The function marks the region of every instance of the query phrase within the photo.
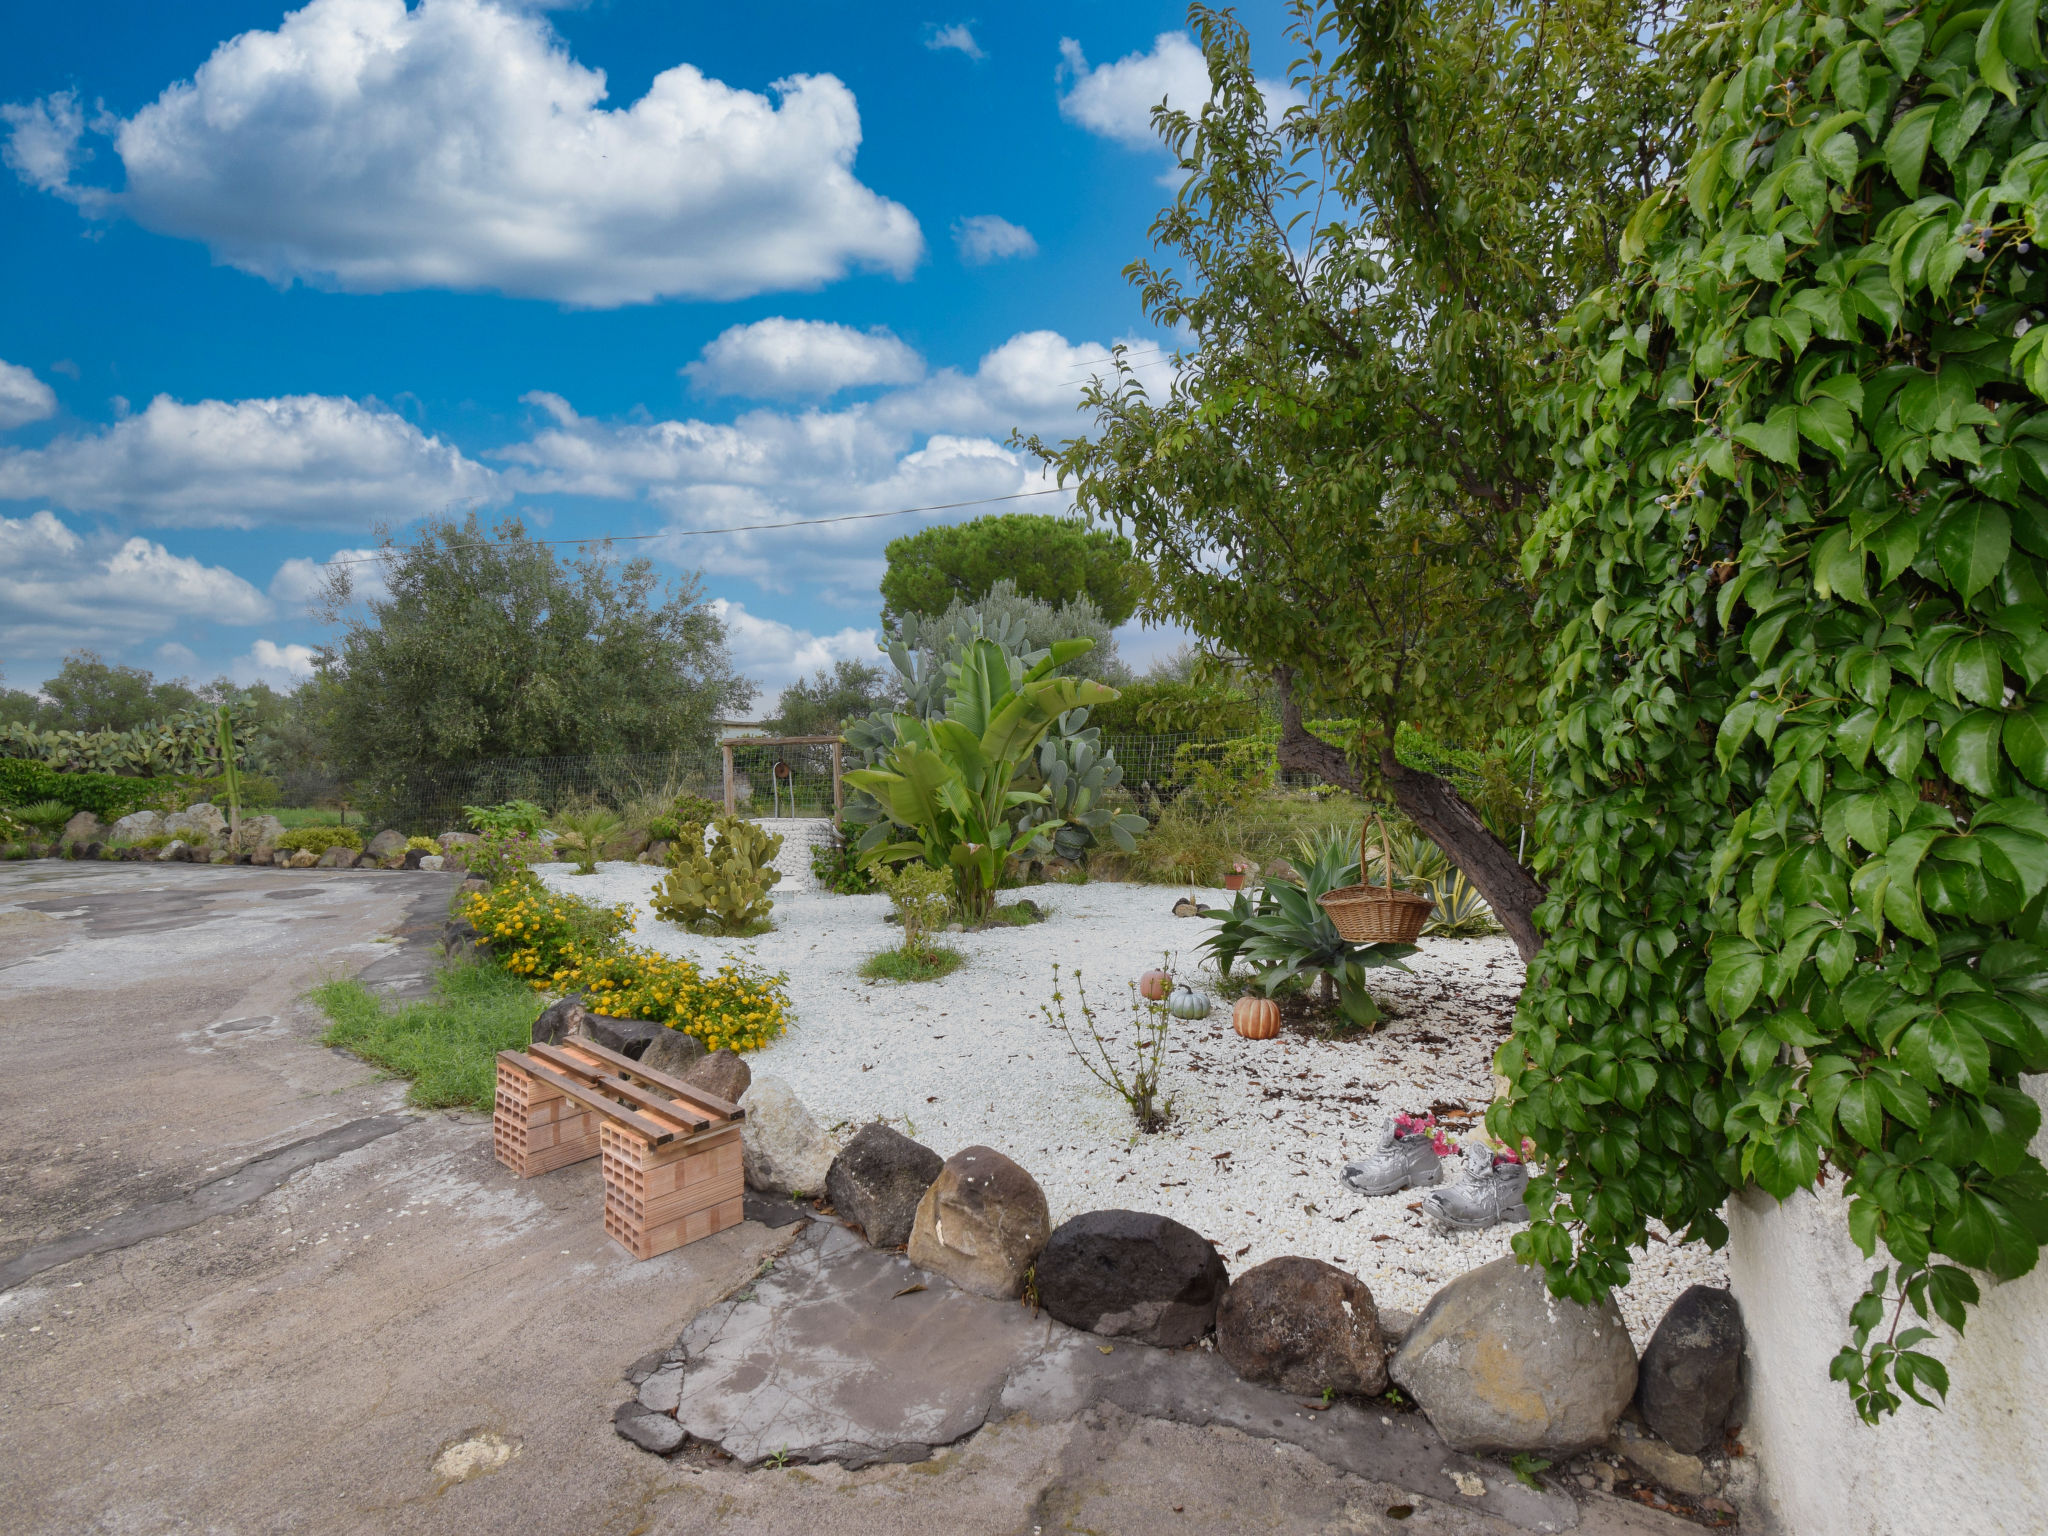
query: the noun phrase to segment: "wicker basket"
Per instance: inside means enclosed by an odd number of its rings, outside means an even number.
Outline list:
[[[1376,815],[1373,820],[1380,830],[1386,886],[1362,884],[1332,890],[1318,899],[1342,938],[1353,943],[1414,943],[1436,904],[1428,897],[1394,888],[1390,844],[1383,821]],[[1360,871],[1362,880],[1367,869],[1366,828],[1362,822],[1360,838]]]

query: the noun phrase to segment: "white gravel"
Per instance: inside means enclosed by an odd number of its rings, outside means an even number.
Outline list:
[[[1379,971],[1373,991],[1394,1017],[1375,1034],[1338,1043],[1291,1036],[1251,1043],[1234,1035],[1221,1002],[1207,1020],[1174,1022],[1163,1079],[1176,1110],[1169,1130],[1141,1138],[1121,1100],[1091,1077],[1039,1012],[1052,990],[1052,964],[1080,973],[1100,1014],[1127,1020],[1126,982],[1174,951],[1183,980],[1214,984],[1197,966],[1210,923],[1170,916],[1180,890],[1111,883],[1037,886],[1021,893],[1052,912],[1044,925],[945,936],[969,963],[938,983],[902,984],[861,980],[860,963],[897,941],[886,898],[797,890],[775,900],[775,932],[745,941],[702,938],[655,918],[646,902],[658,870],[610,862],[586,878],[561,863],[536,868],[548,885],[596,901],[634,903],[638,943],[714,965],[732,953],[787,976],[794,1021],[786,1036],[749,1058],[756,1074],[783,1078],[814,1113],[842,1136],[867,1119],[883,1117],[944,1155],[981,1143],[1011,1155],[1039,1180],[1057,1222],[1092,1208],[1158,1210],[1206,1235],[1236,1272],[1285,1253],[1322,1258],[1362,1277],[1381,1304],[1417,1311],[1445,1281],[1507,1252],[1513,1228],[1449,1235],[1408,1207],[1419,1192],[1367,1200],[1341,1187],[1335,1175],[1393,1113],[1466,1108],[1476,1119],[1492,1097],[1491,1054],[1507,1030],[1524,971],[1508,939],[1425,939],[1409,973]],[[1620,1303],[1639,1348],[1686,1285],[1726,1283],[1725,1264],[1702,1246],[1651,1243]],[[1223,892],[1193,892],[1208,905],[1223,903]]]

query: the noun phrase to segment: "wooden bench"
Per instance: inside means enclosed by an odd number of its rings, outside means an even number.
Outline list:
[[[498,1110],[493,1120],[496,1155],[521,1178],[596,1156],[602,1156],[605,1231],[638,1258],[646,1259],[725,1229],[743,1220],[742,1108],[589,1040],[578,1038],[555,1045],[536,1043],[526,1052],[500,1052]]]

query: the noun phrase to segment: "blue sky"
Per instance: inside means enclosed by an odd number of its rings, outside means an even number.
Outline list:
[[[1005,443],[1013,427],[1063,435],[1083,428],[1075,394],[1117,341],[1149,361],[1170,341],[1149,329],[1121,273],[1171,189],[1146,117],[1161,95],[1191,106],[1206,84],[1174,4],[1045,4],[980,14],[848,3],[717,6],[614,0],[567,8],[471,0],[314,0],[307,5],[77,1],[16,10],[0,65],[0,281],[14,299],[0,311],[0,663],[8,686],[34,686],[78,646],[167,674],[290,682],[324,634],[305,609],[320,565],[446,509],[519,514],[547,536],[666,534],[636,546],[671,572],[696,568],[728,618],[735,659],[767,692],[835,657],[872,655],[882,548],[889,538],[984,509],[746,535],[688,536],[689,530],[1006,495],[1044,483]],[[1286,67],[1279,5],[1244,8],[1270,74]],[[1128,634],[1126,653],[1141,661],[1171,637]]]

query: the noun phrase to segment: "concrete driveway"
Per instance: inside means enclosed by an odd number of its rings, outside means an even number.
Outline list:
[[[927,1462],[848,1473],[831,1465],[744,1473],[716,1462],[648,1457],[610,1429],[628,1367],[756,1274],[793,1236],[751,1222],[653,1262],[636,1263],[603,1236],[595,1162],[521,1184],[494,1162],[483,1116],[406,1111],[401,1086],[318,1042],[322,1022],[302,997],[313,983],[351,973],[400,996],[425,989],[454,877],[416,873],[43,862],[0,865],[0,1303],[0,1523],[9,1533],[766,1532],[984,1532],[1026,1536],[1058,1531],[1509,1532],[1492,1518],[1341,1473],[1292,1446],[1098,1409],[1055,1423],[1016,1414]],[[1664,1518],[1593,1506],[1581,1531],[1671,1530]]]

